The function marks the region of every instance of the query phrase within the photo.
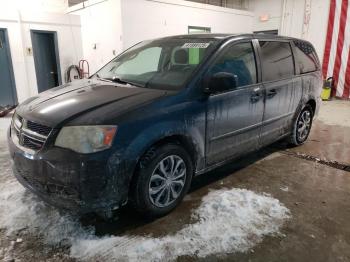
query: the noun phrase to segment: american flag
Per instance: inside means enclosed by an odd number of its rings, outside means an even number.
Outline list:
[[[350,99],[350,25],[350,9],[349,0],[330,0],[330,7],[327,32],[325,49],[322,69],[324,78],[333,77],[334,88],[331,95],[347,99]]]

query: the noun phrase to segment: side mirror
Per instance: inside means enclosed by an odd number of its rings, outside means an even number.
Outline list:
[[[230,73],[224,72],[220,72],[215,74],[210,77],[209,78],[206,84],[205,92],[208,93],[218,93],[223,92],[228,90],[232,90],[236,88],[238,80],[236,75]]]

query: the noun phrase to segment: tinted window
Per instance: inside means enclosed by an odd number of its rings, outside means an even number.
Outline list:
[[[316,71],[318,67],[318,59],[316,54],[315,51],[311,45],[305,42],[301,41],[294,41],[294,43],[296,47],[296,51],[297,65],[299,66],[301,74]]]
[[[259,41],[261,49],[262,59],[262,65],[263,81],[269,81],[281,79],[293,76],[294,74],[294,65],[292,53],[291,49],[290,44],[286,42],[270,41]]]
[[[210,71],[210,74],[213,75],[217,73],[226,73],[233,74],[237,82],[236,87],[239,87],[249,85],[256,83],[256,66],[254,53],[252,45],[249,41],[248,43],[239,43],[232,46],[227,49],[218,59],[215,63],[213,67]]]

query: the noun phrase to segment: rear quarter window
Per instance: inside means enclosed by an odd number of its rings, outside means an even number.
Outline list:
[[[269,41],[259,41],[261,53],[262,65],[263,81],[272,81],[286,78],[290,77],[294,75],[294,63],[290,44],[289,42]]]
[[[296,53],[296,63],[300,70],[301,75],[302,74],[316,71],[319,67],[319,61],[316,53],[313,47],[309,43],[302,41],[294,41]]]

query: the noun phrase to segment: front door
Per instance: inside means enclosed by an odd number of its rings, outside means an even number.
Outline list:
[[[39,93],[60,85],[61,81],[60,73],[59,60],[58,50],[57,43],[57,36],[56,32],[41,31],[33,30],[32,29],[31,33],[33,48],[34,59],[37,79],[38,91]]]
[[[260,53],[262,68],[262,81],[266,93],[265,108],[261,133],[261,145],[267,145],[275,141],[285,134],[295,110],[294,101],[295,92],[294,83],[295,73],[293,56],[290,43],[287,41],[259,41],[260,47]]]
[[[0,29],[0,106],[13,105],[17,105],[17,98],[16,94],[14,78],[12,65],[10,51],[9,42],[7,37],[7,33],[6,29]]]
[[[259,134],[263,116],[264,104],[262,85],[258,84],[255,54],[252,42],[240,42],[232,44],[223,50],[214,63],[213,67],[209,70],[208,77],[213,76],[219,73],[225,73],[232,74],[236,80],[234,85],[226,91],[219,88],[220,92],[212,93],[207,100],[207,145],[206,149],[207,157],[207,164],[212,165],[254,150],[258,148]]]

